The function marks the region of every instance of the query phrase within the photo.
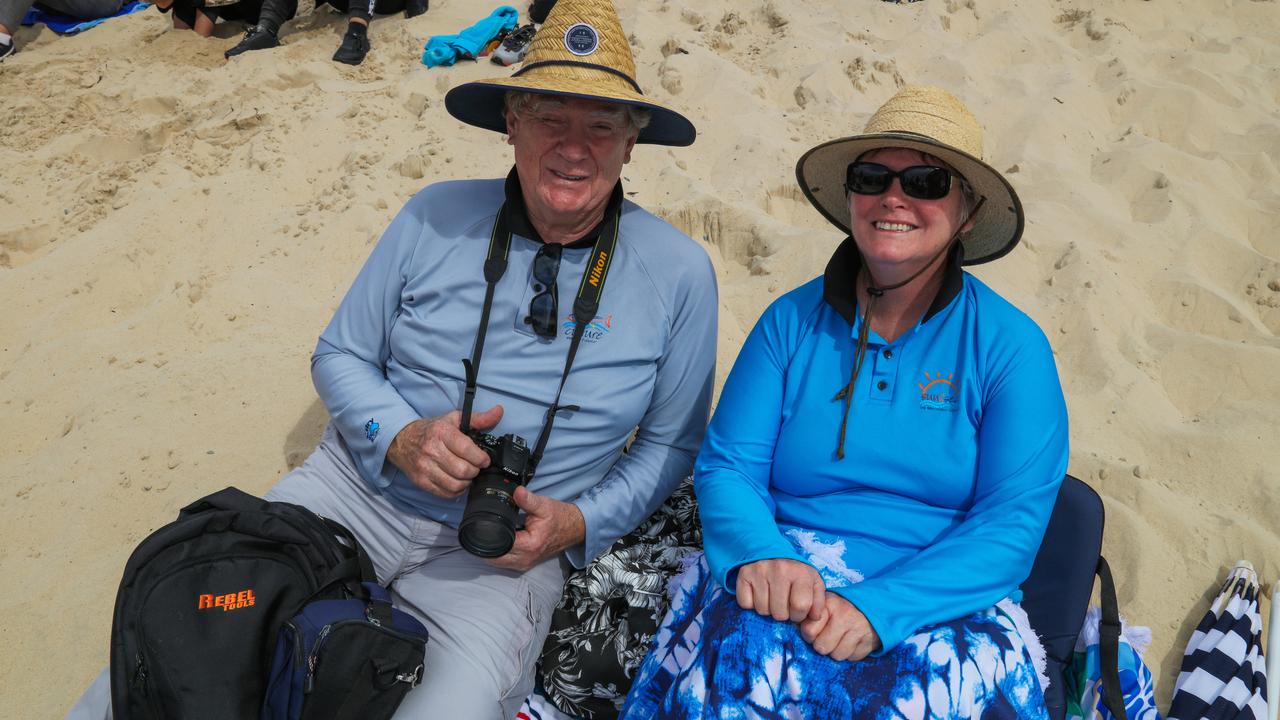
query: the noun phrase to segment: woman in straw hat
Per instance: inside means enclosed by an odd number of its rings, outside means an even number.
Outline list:
[[[1034,322],[960,267],[997,259],[1014,248],[1023,228],[1022,208],[1010,184],[982,158],[982,129],[960,101],[941,89],[908,86],[877,111],[862,134],[821,144],[802,156],[796,170],[802,190],[822,215],[848,234],[821,276],[777,300],[755,325],[725,385],[694,470],[705,541],[705,557],[679,580],[655,649],[642,665],[623,712],[625,719],[742,717],[745,706],[763,717],[843,718],[861,717],[1046,718],[1035,658],[1039,647],[1016,600],[1040,543],[1067,461],[1067,418],[1050,346]]]

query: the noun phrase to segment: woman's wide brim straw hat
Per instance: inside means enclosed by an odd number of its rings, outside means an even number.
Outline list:
[[[844,184],[848,165],[867,152],[881,148],[905,148],[929,154],[944,161],[966,179],[980,203],[971,230],[961,235],[965,265],[975,265],[999,258],[1011,251],[1021,237],[1025,220],[1022,206],[1015,191],[1003,175],[983,160],[982,128],[964,105],[946,90],[925,86],[907,86],[897,93],[874,114],[861,134],[823,143],[807,151],[797,163],[796,176],[803,193],[822,215],[845,232],[850,232],[850,211]]]
[[[646,98],[638,85],[632,51],[611,0],[559,0],[535,35],[522,65],[512,76],[465,83],[450,90],[445,97],[446,110],[461,122],[503,133],[507,130],[503,112],[505,92],[515,90],[538,94],[572,97],[631,105],[649,109],[652,113],[649,125],[640,132],[637,142],[674,146],[691,145],[697,135],[693,124],[683,116]]]

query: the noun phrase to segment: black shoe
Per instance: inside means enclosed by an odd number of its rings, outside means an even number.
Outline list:
[[[224,53],[225,57],[229,58],[245,52],[273,48],[279,45],[278,34],[260,26],[255,25],[246,32],[244,38],[235,46]]]
[[[0,61],[2,61],[15,53],[15,44],[11,41],[9,42],[0,42]]]
[[[333,61],[352,65],[360,65],[365,58],[371,47],[366,33],[349,28],[343,38],[342,43],[333,56]]]
[[[407,0],[404,11],[404,15],[406,19],[412,18],[425,13],[428,11],[428,0]]]

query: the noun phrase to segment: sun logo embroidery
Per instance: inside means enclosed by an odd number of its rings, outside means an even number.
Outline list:
[[[949,374],[944,378],[940,372],[935,376],[931,376],[929,372],[924,372],[925,382],[917,384],[921,391],[920,407],[923,409],[953,411],[957,410],[956,390],[952,379],[954,374]]]

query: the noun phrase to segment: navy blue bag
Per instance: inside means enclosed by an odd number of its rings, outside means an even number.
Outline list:
[[[391,718],[409,690],[419,684],[423,676],[428,631],[416,618],[391,606],[389,591],[374,582],[363,582],[363,597],[314,600],[281,627],[261,713],[260,720],[295,720],[340,719],[381,720]]]

